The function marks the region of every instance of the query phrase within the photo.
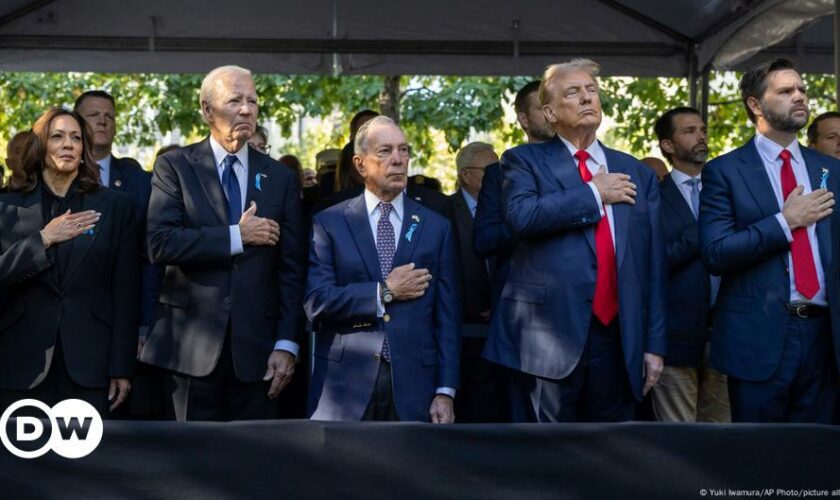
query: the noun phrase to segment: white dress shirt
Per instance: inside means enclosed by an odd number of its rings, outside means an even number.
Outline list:
[[[701,174],[698,174],[695,178],[675,168],[671,171],[670,175],[673,181],[676,185],[679,191],[685,200],[689,208],[692,208],[691,191],[691,186],[685,183],[688,181],[695,179],[701,180],[698,184],[698,190],[702,192],[702,183]],[[696,213],[694,217],[698,217]]]
[[[597,139],[584,150],[590,155],[585,164],[593,176],[597,173],[601,166],[605,167],[607,173],[609,173],[609,169],[604,151]],[[611,204],[604,205],[597,188],[591,181],[587,183],[591,189],[597,202],[601,216],[606,215],[610,228],[610,234],[615,250],[615,231],[613,215],[613,209]],[[558,135],[569,151],[572,156],[577,171],[578,160],[574,155],[579,150],[576,146],[566,139]]]
[[[110,166],[112,158],[111,153],[104,158],[97,161],[100,168],[100,184],[105,187],[109,187],[110,175]]]
[[[235,153],[233,153],[237,160],[232,167],[237,177],[240,190],[241,208],[244,213],[247,193],[248,171],[248,145],[247,143]],[[230,153],[227,151],[211,136],[209,140],[214,157],[220,182],[222,185],[222,176],[224,169],[224,160]],[[244,251],[239,225],[229,225],[231,248],[231,256],[242,254]],[[299,352],[299,344],[285,339],[276,341],[274,350],[282,350],[287,351],[297,357]]]
[[[389,214],[389,220],[393,228],[396,243],[395,252],[401,243],[400,234],[404,212],[404,194],[402,191],[391,201],[392,209]],[[378,225],[381,215],[381,211],[379,205],[381,201],[376,195],[366,189],[364,193],[365,202],[370,226],[373,236],[375,244],[377,243],[377,231]],[[380,285],[378,280],[376,297],[377,307],[377,317],[382,318],[385,313],[385,308],[381,301]],[[444,394],[454,398],[456,393],[455,389],[447,387],[438,387],[435,394]]]
[[[755,135],[755,144],[766,171],[781,211],[784,202],[782,193],[781,172],[782,161],[778,154],[786,148],[791,154],[791,164],[797,185],[804,186],[803,195],[810,193],[812,188],[806,165],[796,138],[785,148],[767,138],[759,133]],[[790,251],[787,256],[790,281],[790,303],[807,302],[822,306],[827,306],[825,287],[825,275],[820,256],[815,223],[806,227],[816,270],[820,289],[812,299],[808,299],[799,293],[796,288],[793,263]],[[789,242],[794,240],[789,226],[781,212],[775,215]]]

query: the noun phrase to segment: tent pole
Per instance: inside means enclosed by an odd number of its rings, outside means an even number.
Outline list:
[[[697,108],[697,94],[698,86],[697,63],[693,44],[690,44],[688,51],[688,91],[689,106],[693,108]]]
[[[705,123],[708,123],[709,93],[710,77],[711,65],[707,65],[702,72],[701,79],[701,99],[700,110],[702,118]]]
[[[840,106],[840,2],[837,0],[834,1],[834,64],[835,76],[835,110],[839,104]]]

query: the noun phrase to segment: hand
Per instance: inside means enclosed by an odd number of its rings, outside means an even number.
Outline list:
[[[80,235],[93,228],[101,217],[101,213],[91,210],[80,212],[74,214],[69,210],[61,215],[52,219],[40,232],[45,249],[53,245],[67,241]]]
[[[109,406],[109,411],[112,412],[118,407],[127,399],[128,395],[132,388],[130,380],[127,378],[112,378],[110,382],[108,397],[108,401],[113,403]]]
[[[257,208],[256,203],[252,201],[248,209],[243,213],[239,223],[239,227],[243,245],[262,246],[274,246],[279,240],[280,232],[280,228],[275,220],[255,216]]]
[[[804,188],[803,186],[797,186],[789,195],[783,206],[782,214],[787,222],[790,229],[794,230],[801,227],[806,227],[830,215],[833,211],[834,202],[833,193],[824,189],[818,189],[806,195],[802,195]]]
[[[617,173],[607,173],[605,166],[602,165],[593,177],[591,182],[594,184],[604,204],[626,203],[635,205],[636,185],[630,181],[631,177],[629,175]]]
[[[438,394],[434,398],[430,407],[429,411],[431,418],[433,424],[449,424],[453,423],[455,418],[454,411],[454,400],[450,396],[443,394]]]
[[[275,350],[270,354],[267,364],[267,370],[263,380],[267,381],[271,380],[271,384],[268,393],[269,399],[275,399],[280,393],[291,381],[295,370],[295,358],[290,352],[281,350]]]
[[[395,300],[409,300],[421,297],[429,286],[432,276],[427,269],[414,269],[415,263],[410,263],[392,269],[385,281],[387,286],[394,295]]]
[[[644,362],[645,384],[643,389],[643,393],[645,396],[657,382],[663,369],[664,364],[663,357],[652,353],[644,353]]]

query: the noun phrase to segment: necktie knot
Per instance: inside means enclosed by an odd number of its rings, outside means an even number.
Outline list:
[[[785,149],[783,149],[779,154],[779,158],[781,158],[783,162],[789,162],[791,159],[791,154],[789,150]]]
[[[578,150],[574,155],[575,158],[580,162],[584,162],[588,160],[591,156],[587,151],[583,150]]]
[[[225,170],[230,170],[233,166],[236,161],[237,161],[237,157],[234,155],[229,154],[225,157],[223,161]]]
[[[683,182],[687,185],[693,190],[699,190],[699,186],[700,180],[699,178],[692,178],[685,181]]]
[[[387,218],[388,218],[393,207],[392,203],[388,202],[380,202],[380,206],[381,216]]]
[[[587,151],[583,150],[579,150],[573,155],[578,161],[578,165],[579,173],[583,182],[588,182],[592,180],[592,175],[586,165],[586,160],[590,158],[591,156]]]

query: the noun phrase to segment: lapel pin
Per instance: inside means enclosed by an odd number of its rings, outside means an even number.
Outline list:
[[[261,191],[261,182],[262,178],[267,178],[267,175],[260,173],[258,173],[255,177],[255,187],[257,191]]]
[[[420,217],[418,215],[414,214],[411,217],[412,220],[419,223],[420,221]]]
[[[114,182],[114,186],[118,188],[122,186],[122,183],[120,179],[116,179]]]
[[[408,242],[411,242],[411,240],[413,236],[414,231],[417,229],[418,225],[417,223],[412,223],[407,232],[405,237]]]
[[[822,167],[821,172],[820,189],[826,189],[828,188],[827,183],[829,176],[829,171],[826,167]]]

